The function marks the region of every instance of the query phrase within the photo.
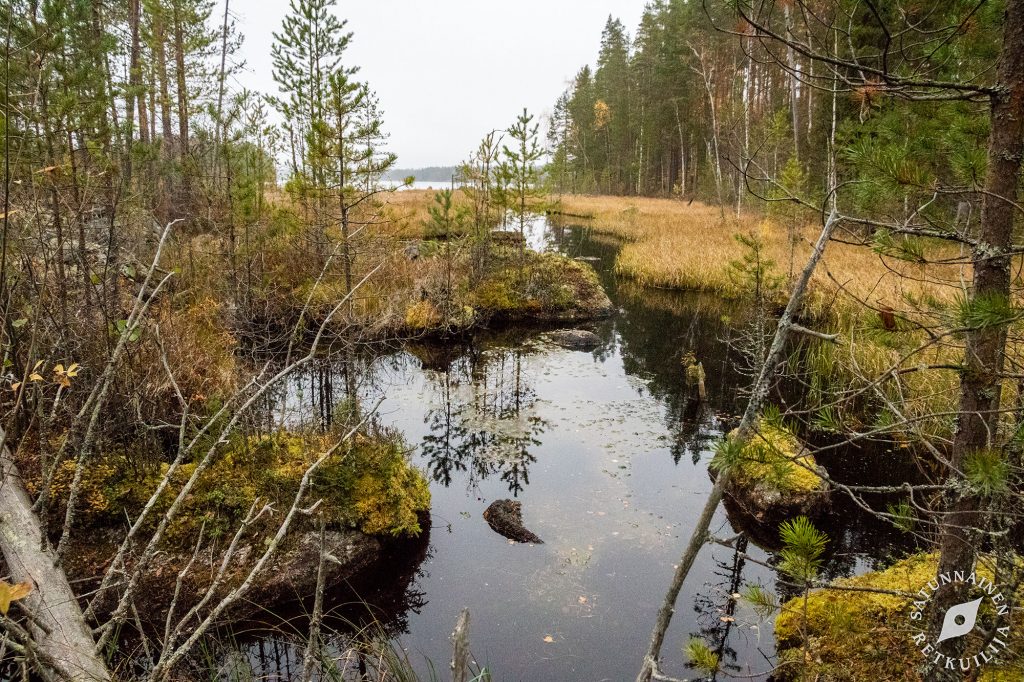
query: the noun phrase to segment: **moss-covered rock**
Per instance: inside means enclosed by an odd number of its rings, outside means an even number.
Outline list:
[[[783,604],[775,622],[775,635],[781,666],[774,676],[780,681],[811,679],[821,682],[858,682],[864,680],[886,682],[922,680],[920,670],[924,660],[912,637],[915,633],[910,616],[913,604],[913,597],[862,590],[867,588],[915,594],[936,577],[937,557],[933,554],[918,554],[899,561],[886,569],[836,581],[835,587],[861,588],[857,590],[827,589],[811,591],[805,605],[802,597],[797,597]],[[1024,662],[1018,657],[998,667],[987,668],[979,679],[988,681],[1024,679]],[[1019,652],[1024,641],[1024,633],[1019,622],[1011,623],[1012,640],[1010,650]],[[991,579],[991,574],[979,566],[978,573]]]

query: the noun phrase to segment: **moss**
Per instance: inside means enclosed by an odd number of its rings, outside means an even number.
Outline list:
[[[558,254],[526,252],[524,261],[520,263],[517,256],[507,257],[495,267],[473,292],[472,304],[483,312],[526,315],[542,313],[558,313],[576,309],[586,311],[590,308],[604,303],[605,297],[596,273],[589,265]]]
[[[421,300],[411,305],[406,309],[405,318],[405,323],[407,327],[413,330],[421,330],[434,328],[440,325],[442,321],[442,317],[436,306],[430,300]]]
[[[924,660],[913,642],[910,626],[911,598],[897,595],[832,589],[811,591],[806,604],[807,650],[803,649],[804,602],[801,596],[784,603],[774,627],[781,665],[775,676],[780,680],[816,679],[822,682],[920,680],[919,669]],[[937,557],[933,554],[917,554],[904,559],[886,569],[836,581],[834,586],[882,589],[914,594],[936,577]],[[987,670],[980,679],[995,682],[999,680],[1020,680],[1024,671],[1024,661],[1012,660],[1003,667]],[[1019,627],[1013,627],[1014,638],[1011,649],[1019,651],[1024,639]],[[978,573],[991,579],[991,574],[980,568]]]
[[[306,469],[335,442],[330,436],[280,432],[269,435],[234,438],[199,480],[167,534],[169,544],[187,547],[194,542],[201,525],[208,538],[232,533],[257,499],[279,510],[290,507]],[[329,526],[352,527],[372,535],[417,535],[420,531],[419,514],[430,509],[430,492],[423,474],[409,463],[402,440],[393,432],[378,429],[359,434],[349,446],[340,448],[316,470],[306,497],[311,500],[322,499],[321,509]],[[117,454],[101,458],[88,468],[83,480],[80,524],[93,527],[121,525],[124,519],[136,516],[169,467],[164,463],[141,470],[130,466],[125,456]],[[73,476],[73,462],[58,469],[54,483],[55,499],[63,499]],[[175,492],[195,472],[195,463],[185,463],[176,471],[171,488]],[[156,507],[159,514],[168,507],[174,492],[169,491]]]
[[[822,488],[824,480],[815,472],[817,464],[812,454],[806,451],[798,439],[783,426],[762,419],[759,424],[758,431],[744,447],[734,475],[738,484],[742,486],[750,486],[766,483],[783,493],[813,492]]]
[[[353,494],[354,508],[363,532],[370,534],[417,535],[420,531],[418,514],[430,508],[430,495],[428,483],[421,473],[407,464],[401,453],[387,448],[376,452],[366,463],[370,465],[357,479]]]

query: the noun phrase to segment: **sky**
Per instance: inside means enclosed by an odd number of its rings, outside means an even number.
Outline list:
[[[464,159],[489,130],[508,127],[525,105],[535,115],[548,116],[557,97],[582,65],[595,63],[602,29],[610,14],[622,20],[631,34],[638,25],[646,0],[338,0],[337,12],[354,35],[348,51],[348,63],[361,67],[361,78],[369,82],[381,101],[390,149],[398,155],[398,167],[407,168],[455,164]],[[245,39],[239,56],[247,65],[237,78],[238,84],[265,93],[276,93],[269,47],[288,9],[288,0],[234,0],[230,8]],[[213,10],[222,15],[222,3]]]

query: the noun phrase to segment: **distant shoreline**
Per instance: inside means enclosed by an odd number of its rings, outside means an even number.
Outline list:
[[[432,167],[414,168],[406,168],[394,169],[390,171],[385,175],[384,179],[390,181],[402,181],[411,176],[418,182],[445,183],[450,183],[457,170],[457,166],[430,166]]]

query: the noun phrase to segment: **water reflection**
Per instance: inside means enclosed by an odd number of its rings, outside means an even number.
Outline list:
[[[423,420],[428,430],[420,442],[420,450],[427,463],[428,473],[434,481],[446,487],[452,484],[454,473],[463,473],[468,490],[478,490],[480,481],[497,474],[513,496],[518,496],[529,483],[530,466],[537,461],[530,449],[541,444],[540,438],[549,425],[538,408],[537,394],[523,368],[524,355],[533,351],[525,347],[480,349],[474,347],[439,370],[426,370],[431,396]]]
[[[698,628],[691,636],[700,638],[717,657],[721,665],[721,672],[727,677],[738,674],[749,674],[751,662],[739,660],[739,652],[731,642],[738,629],[746,626],[748,633],[756,624],[745,619],[745,615],[739,612],[740,600],[737,596],[745,583],[744,570],[747,564],[748,539],[743,535],[735,541],[733,551],[726,556],[716,558],[713,573],[716,578],[706,584],[705,589],[693,602]],[[738,634],[744,644],[750,644],[749,635],[745,632]],[[711,679],[720,679],[718,675]]]
[[[326,592],[322,631],[327,635],[324,650],[316,662],[311,680],[334,680],[357,681],[395,679],[387,667],[396,640],[409,631],[409,619],[419,613],[428,602],[419,582],[429,575],[423,566],[430,556],[430,526],[428,522],[419,538],[385,543],[381,559],[372,573],[363,573]],[[218,633],[208,641],[209,650],[190,660],[196,679],[209,679],[210,661],[216,661],[217,679],[232,682],[244,680],[264,680],[270,682],[286,682],[303,679],[305,651],[313,605],[311,596],[262,612],[247,622],[233,624],[230,631]]]

